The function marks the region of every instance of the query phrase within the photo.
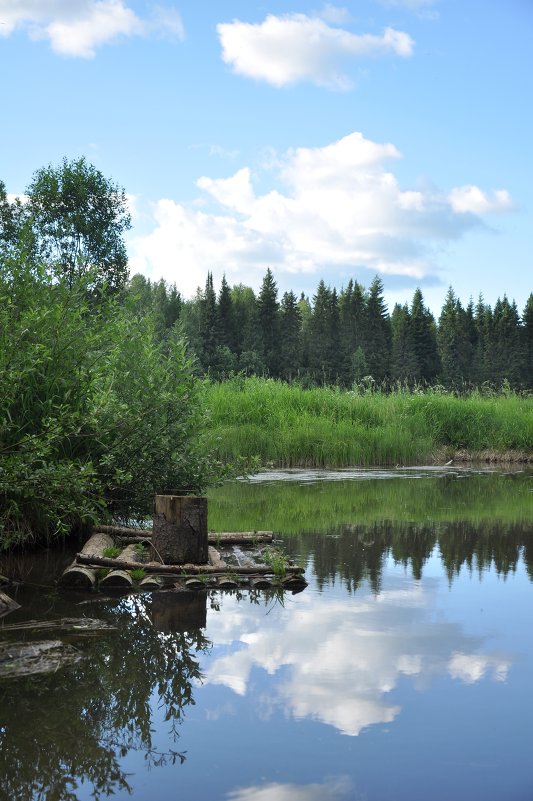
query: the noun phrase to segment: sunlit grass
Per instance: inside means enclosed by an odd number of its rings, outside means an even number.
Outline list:
[[[271,463],[278,466],[354,466],[410,464],[445,460],[457,456],[460,450],[475,456],[484,451],[494,455],[533,454],[533,398],[510,393],[495,395],[472,394],[462,397],[436,390],[417,394],[401,388],[391,393],[372,392],[366,393],[343,391],[336,388],[305,389],[277,381],[252,377],[247,379],[241,378],[207,386],[207,401],[211,416],[211,439],[219,459],[232,460],[240,456],[257,457],[265,464]]]

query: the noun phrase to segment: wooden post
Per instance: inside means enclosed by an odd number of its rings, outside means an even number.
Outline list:
[[[166,564],[182,564],[186,563],[203,564],[208,563],[207,501],[207,497],[193,496],[163,495],[155,495],[152,543],[155,558],[159,558]]]

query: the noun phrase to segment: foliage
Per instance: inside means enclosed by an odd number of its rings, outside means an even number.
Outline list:
[[[100,288],[105,284],[110,290],[122,287],[127,277],[127,256],[122,234],[132,226],[124,190],[104,177],[101,172],[83,158],[69,161],[65,158],[57,169],[51,166],[37,170],[27,190],[28,199],[28,211],[35,237],[39,262],[45,263],[71,286],[82,276],[90,274],[92,283]]]
[[[533,453],[533,398],[509,392],[500,394],[475,392],[460,397],[440,389],[414,391],[400,385],[395,391],[385,393],[377,390],[372,382],[363,383],[350,391],[342,391],[338,387],[304,388],[299,385],[254,377],[242,378],[208,386],[207,400],[212,419],[211,442],[220,459],[231,460],[238,455],[247,457],[258,456],[262,463],[289,467],[296,466],[404,465],[447,460],[461,449],[474,455],[482,450],[497,454],[519,452],[530,458]]]
[[[194,366],[181,339],[175,334],[160,342],[157,337],[154,314],[137,320],[125,312],[115,299],[102,297],[99,304],[89,303],[86,276],[71,285],[53,280],[48,271],[10,260],[10,269],[0,272],[0,543],[3,548],[20,542],[57,536],[108,514],[130,517],[149,515],[154,493],[170,487],[200,491],[219,474],[219,466],[206,455],[202,434],[205,418],[202,402],[202,387],[194,376]]]

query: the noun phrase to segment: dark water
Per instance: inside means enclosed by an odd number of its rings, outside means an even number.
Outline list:
[[[168,598],[148,595],[109,599],[57,594],[53,588],[19,588],[18,599],[24,607],[0,622],[0,641],[37,638],[34,632],[4,629],[28,618],[51,620],[82,615],[106,621],[116,628],[105,632],[40,632],[38,636],[68,641],[84,659],[53,673],[0,681],[0,800],[113,798],[248,801],[526,801],[533,799],[533,474],[525,472],[439,471],[418,469],[410,471],[272,475],[218,489],[210,500],[210,525],[218,530],[273,528],[283,537],[285,547],[305,566],[310,586],[297,595],[210,594]],[[48,585],[66,556],[45,556],[26,578]],[[3,563],[0,572],[29,570],[27,564]]]

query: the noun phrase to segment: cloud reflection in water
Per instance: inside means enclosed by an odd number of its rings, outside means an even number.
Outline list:
[[[332,726],[345,735],[355,736],[370,725],[393,722],[402,708],[389,696],[402,676],[410,677],[418,690],[424,690],[437,675],[470,684],[489,676],[498,681],[505,681],[511,662],[508,655],[483,652],[485,637],[466,635],[458,623],[447,622],[435,613],[436,582],[426,581],[423,585],[410,583],[393,587],[374,596],[370,593],[344,598],[304,593],[292,604],[269,615],[257,614],[258,608],[228,597],[223,602],[223,613],[210,617],[207,634],[217,645],[221,643],[230,648],[229,652],[214,659],[206,668],[205,683],[222,684],[243,697],[248,691],[252,668],[261,668],[275,678],[263,694],[267,706],[280,706],[296,719],[314,719]]]

